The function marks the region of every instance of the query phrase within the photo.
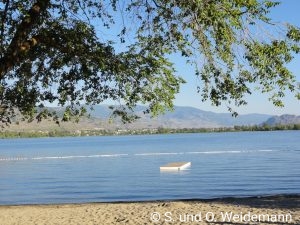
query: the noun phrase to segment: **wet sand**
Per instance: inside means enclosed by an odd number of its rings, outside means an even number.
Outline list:
[[[97,225],[124,224],[136,225],[157,224],[225,224],[223,225],[234,224],[238,225],[245,224],[261,224],[265,225],[292,224],[300,224],[300,195],[295,195],[291,196],[280,196],[244,198],[231,198],[208,200],[161,201],[143,202],[104,203],[71,204],[49,205],[30,205],[8,206],[0,206],[0,225],[10,225],[14,224],[23,225]]]

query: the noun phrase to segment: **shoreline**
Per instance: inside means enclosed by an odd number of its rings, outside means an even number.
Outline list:
[[[37,224],[43,224],[47,225],[56,224],[68,225],[83,224],[128,224],[132,225],[139,224],[240,224],[300,224],[300,193],[293,195],[278,195],[259,197],[260,196],[240,198],[230,197],[226,198],[206,199],[171,200],[157,201],[113,202],[66,204],[8,205],[0,205],[0,214],[1,224],[9,225],[16,224],[26,225]]]
[[[280,201],[287,200],[297,200],[298,198],[299,204],[300,209],[300,193],[295,194],[293,193],[291,194],[280,194],[249,196],[231,196],[211,198],[202,198],[180,199],[173,199],[151,200],[119,201],[106,201],[100,202],[102,201],[96,202],[77,202],[55,203],[49,203],[17,204],[0,204],[0,208],[2,207],[27,206],[55,206],[72,205],[76,205],[99,204],[124,204],[139,203],[137,204],[143,203],[147,204],[148,203],[154,203],[177,202],[201,202],[206,203],[223,202],[225,203],[242,202],[260,201],[261,202],[270,200],[274,201],[276,200]]]
[[[93,130],[86,130],[82,133],[78,134],[73,131],[63,131],[61,134],[61,131],[54,131],[58,132],[50,136],[49,131],[44,131],[40,132],[36,131],[21,131],[23,132],[15,131],[10,131],[8,130],[4,131],[0,131],[0,139],[4,140],[9,139],[26,139],[49,138],[54,138],[87,137],[107,137],[122,136],[126,136],[155,135],[159,135],[182,134],[192,134],[215,133],[227,133],[250,132],[265,132],[288,131],[300,131],[300,124],[292,124],[285,127],[280,128],[272,127],[267,128],[258,126],[254,128],[250,127],[242,128],[227,127],[205,128],[163,128],[162,127],[163,131],[158,131],[158,128],[149,129],[145,130],[146,129],[129,130],[122,132],[108,130],[103,133]],[[295,129],[294,126],[298,126]]]

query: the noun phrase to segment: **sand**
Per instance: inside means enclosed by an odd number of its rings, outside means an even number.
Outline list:
[[[182,201],[168,201],[146,202],[120,203],[102,203],[47,205],[0,206],[0,225],[7,225],[16,224],[21,225],[44,225],[98,225],[121,224],[139,225],[152,224],[226,224],[224,225],[233,224],[239,225],[244,224],[264,224],[268,225],[275,224],[300,224],[300,196],[272,196],[274,197],[236,199],[232,198],[225,199]]]

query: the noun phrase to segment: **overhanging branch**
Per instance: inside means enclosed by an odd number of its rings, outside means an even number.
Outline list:
[[[4,33],[5,25],[8,9],[10,0],[7,0],[6,2],[4,11],[2,16],[1,27],[1,28],[0,40],[1,38],[0,43],[3,47]]]
[[[45,12],[51,0],[37,0],[33,5],[21,22],[17,28],[13,38],[11,42],[3,56],[0,60],[0,79],[3,79],[4,75],[11,69],[16,65],[20,63],[22,53],[28,51],[32,44],[28,44],[29,35],[35,25],[37,24],[42,13]]]

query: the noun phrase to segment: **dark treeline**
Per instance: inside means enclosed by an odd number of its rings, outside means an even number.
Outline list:
[[[217,128],[186,128],[178,129],[158,128],[158,133],[197,133],[216,132],[229,132],[250,131],[266,131],[287,130],[300,130],[300,124],[296,124],[280,125],[271,126],[266,124],[263,125],[245,126],[223,127]]]
[[[198,133],[221,132],[229,132],[252,131],[266,131],[289,130],[300,130],[300,124],[278,125],[272,126],[265,124],[264,125],[244,126],[225,127],[215,128],[182,128],[178,129],[166,128],[160,127],[156,129],[152,129],[128,130],[124,129],[110,130],[96,130],[68,131],[64,130],[44,131],[24,131],[20,132],[14,131],[0,131],[0,138],[29,138],[46,137],[50,137],[85,136],[98,136],[121,135],[131,135],[154,134],[162,134],[185,133]]]

